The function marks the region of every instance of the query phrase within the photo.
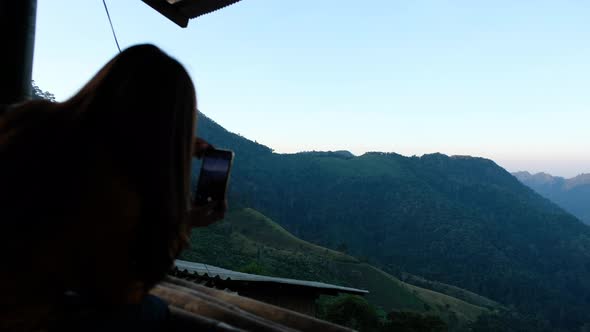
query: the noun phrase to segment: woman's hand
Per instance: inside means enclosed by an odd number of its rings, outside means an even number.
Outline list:
[[[193,204],[191,210],[189,214],[190,226],[193,227],[206,227],[214,223],[223,219],[227,208],[227,202],[214,201],[202,206],[197,206]]]
[[[189,214],[190,227],[205,227],[223,219],[227,208],[227,201],[213,201],[203,205],[195,205],[193,201],[191,206],[191,210]],[[200,159],[202,158],[207,150],[214,149],[214,147],[203,139],[197,137],[194,139],[193,156]]]
[[[214,148],[213,146],[203,139],[198,137],[195,137],[193,141],[193,157],[200,159],[204,156],[205,152]]]

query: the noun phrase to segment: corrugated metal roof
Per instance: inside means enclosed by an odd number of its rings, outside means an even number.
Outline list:
[[[225,280],[272,283],[277,283],[315,288],[335,291],[352,294],[361,295],[369,293],[367,290],[364,290],[340,286],[319,282],[264,276],[245,273],[230,270],[206,264],[180,260],[176,260],[175,265],[178,270],[201,276],[207,276],[211,278],[219,278]]]
[[[186,27],[189,20],[212,12],[220,9],[240,1],[241,0],[141,0],[150,6],[172,21],[182,27]]]

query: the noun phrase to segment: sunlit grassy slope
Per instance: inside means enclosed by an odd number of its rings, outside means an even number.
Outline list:
[[[247,208],[230,212],[223,223],[203,229],[195,230],[191,240],[193,246],[182,255],[184,259],[202,262],[232,269],[239,269],[253,262],[262,268],[264,273],[275,276],[318,281],[365,289],[371,291],[366,297],[372,303],[381,307],[386,311],[395,310],[413,311],[433,314],[439,316],[448,322],[464,323],[475,320],[480,314],[489,311],[489,309],[447,295],[410,285],[370,265],[343,253],[312,244],[297,238],[277,224],[257,211]]]

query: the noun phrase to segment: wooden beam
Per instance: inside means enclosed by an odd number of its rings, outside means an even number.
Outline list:
[[[294,330],[280,325],[280,324],[267,320],[244,311],[233,305],[221,301],[205,294],[177,287],[170,284],[159,284],[151,292],[151,293],[162,298],[168,302],[171,306],[176,307],[194,314],[225,323],[240,329],[265,332],[293,332]]]
[[[222,302],[270,321],[272,321],[298,331],[346,332],[351,332],[353,330],[293,311],[234,294],[210,288],[187,281],[172,277],[169,277],[160,285],[172,287],[181,287],[201,294],[205,294]]]

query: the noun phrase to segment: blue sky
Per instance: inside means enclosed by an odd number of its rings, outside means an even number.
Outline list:
[[[570,0],[552,1],[500,1],[282,0],[247,0],[191,22],[188,29],[181,29],[138,0],[107,0],[121,47],[148,42],[159,46],[186,66],[196,84],[199,108],[226,128],[282,152],[309,150],[349,150],[356,154],[372,151],[385,151],[414,156],[435,152],[488,157],[509,170],[545,171],[556,175],[571,176],[590,171],[590,25],[590,2]],[[117,52],[101,1],[39,0],[33,78],[41,88],[55,94],[59,101],[68,98]]]

